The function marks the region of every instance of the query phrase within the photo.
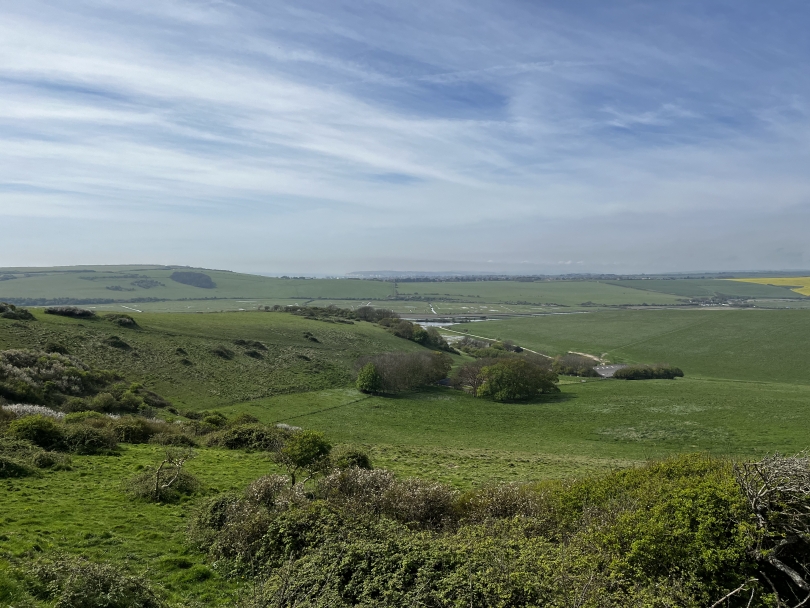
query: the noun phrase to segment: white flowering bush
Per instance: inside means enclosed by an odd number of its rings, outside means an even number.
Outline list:
[[[46,407],[29,404],[12,404],[0,406],[0,408],[7,412],[11,412],[15,417],[20,418],[26,416],[40,415],[58,419],[63,419],[65,414]]]
[[[28,350],[13,349],[0,352],[0,396],[10,400],[47,404],[58,403],[66,397],[77,397],[93,394],[100,387],[109,384],[115,377],[111,372],[94,370],[75,357],[54,352],[50,353]]]

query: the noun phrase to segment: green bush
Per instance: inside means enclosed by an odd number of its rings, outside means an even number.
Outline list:
[[[143,418],[130,416],[126,416],[114,421],[113,426],[113,431],[118,441],[134,444],[147,443],[153,435],[159,431],[159,425],[148,421]]]
[[[175,432],[159,432],[149,437],[149,443],[166,446],[189,447],[196,447],[198,444],[194,439],[183,433]]]
[[[254,451],[276,451],[282,447],[289,433],[276,427],[271,427],[260,424],[249,424],[227,428],[209,435],[206,442],[209,447],[222,447],[230,449],[240,449]]]
[[[35,445],[47,450],[58,449],[63,449],[64,445],[65,433],[63,427],[56,423],[52,418],[39,415],[28,416],[14,420],[8,426],[7,434],[13,438],[29,441]]]
[[[200,487],[199,480],[184,469],[185,463],[196,456],[192,450],[179,448],[171,448],[166,451],[165,459],[157,466],[145,468],[141,473],[124,482],[124,489],[132,498],[154,502],[168,503],[177,501],[198,491]]]
[[[372,466],[369,456],[361,450],[348,447],[343,447],[332,452],[331,458],[332,466],[339,469],[358,468],[371,470]]]
[[[89,455],[103,453],[109,453],[117,448],[117,444],[113,433],[106,429],[100,429],[84,424],[73,424],[65,427],[64,444],[67,450],[73,453],[81,455]]]
[[[0,454],[0,479],[25,477],[35,474],[35,470],[30,466],[9,457],[4,454]]]
[[[131,576],[118,567],[108,564],[98,564],[76,556],[65,556],[52,561],[41,560],[28,567],[26,572],[29,591],[38,599],[50,602],[54,608],[162,608],[164,603],[141,577]]]
[[[358,372],[356,383],[356,388],[363,393],[376,394],[382,390],[382,378],[373,363],[369,362]]]

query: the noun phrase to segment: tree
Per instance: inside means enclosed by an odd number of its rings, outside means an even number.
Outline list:
[[[496,401],[503,402],[529,400],[541,393],[548,393],[559,392],[556,382],[558,381],[557,375],[542,368],[522,358],[506,358],[482,369],[484,381],[478,393],[482,396],[490,396]]]
[[[483,369],[495,363],[495,360],[488,358],[482,358],[466,364],[460,368],[454,379],[454,383],[460,388],[469,387],[471,393],[474,397],[478,397],[478,392],[485,379]]]
[[[364,393],[377,394],[382,390],[382,377],[373,363],[369,362],[359,371],[356,383],[356,388]]]
[[[305,482],[326,468],[329,463],[329,456],[332,446],[326,439],[323,433],[312,431],[301,431],[289,437],[284,446],[274,454],[275,460],[286,468],[291,480],[291,485],[295,485],[297,474],[302,471],[306,471],[308,476]]]

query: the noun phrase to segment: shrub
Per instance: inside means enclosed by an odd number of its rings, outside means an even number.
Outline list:
[[[554,359],[553,366],[553,370],[556,374],[584,377],[598,377],[599,375],[594,368],[598,363],[594,359],[580,355],[570,353],[563,356],[559,356]]]
[[[39,415],[28,416],[12,421],[9,425],[7,433],[10,437],[29,441],[35,445],[48,450],[55,449],[62,449],[64,445],[65,434],[63,428],[56,423],[52,418]]]
[[[19,418],[27,416],[39,415],[56,419],[60,419],[64,418],[65,414],[46,407],[28,404],[12,404],[8,405],[0,406],[1,410],[13,418]]]
[[[276,427],[271,427],[260,424],[249,424],[224,429],[210,435],[206,442],[209,447],[224,447],[230,449],[241,449],[255,451],[276,451],[282,447],[289,433]]]
[[[34,320],[35,316],[26,309],[18,307],[14,305],[3,302],[0,302],[0,318],[3,318],[13,320]]]
[[[378,394],[383,388],[382,378],[373,363],[369,362],[359,371],[356,382],[356,388],[363,393]]]
[[[19,478],[29,476],[35,474],[35,470],[31,467],[26,465],[25,464],[7,456],[4,454],[0,453],[0,479]]]
[[[383,513],[393,519],[406,523],[429,529],[437,529],[453,518],[457,493],[440,482],[425,480],[418,478],[410,478],[395,482],[385,493],[383,501]]]
[[[241,426],[251,424],[256,424],[260,422],[258,418],[247,413],[241,413],[228,422],[228,426]]]
[[[140,327],[131,315],[121,313],[111,313],[109,314],[105,314],[103,318],[108,321],[123,328],[136,329]]]
[[[393,473],[384,469],[372,470],[357,468],[349,468],[334,471],[319,480],[317,486],[317,494],[322,498],[345,506],[352,511],[359,511],[377,514],[381,512],[386,502],[386,494],[396,483]]]
[[[117,448],[115,437],[111,432],[83,424],[73,424],[66,427],[64,438],[64,444],[68,451],[82,455],[89,455],[101,453],[108,453]]]
[[[339,469],[358,468],[370,470],[372,469],[370,458],[366,453],[357,449],[344,447],[333,452],[331,458],[332,466]]]
[[[260,478],[251,483],[246,490],[245,497],[250,502],[264,506],[269,509],[275,509],[279,498],[287,493],[290,487],[290,480],[287,476],[277,475],[268,475]]]
[[[95,311],[69,306],[65,306],[61,307],[49,307],[44,310],[45,314],[48,314],[75,318],[89,319],[97,317]]]
[[[32,593],[39,599],[54,602],[54,608],[162,608],[164,604],[145,582],[142,577],[133,577],[114,565],[93,563],[82,557],[68,556],[51,561],[39,561],[28,567],[27,574]]]
[[[130,416],[125,416],[115,421],[113,425],[113,431],[118,441],[132,444],[147,443],[152,436],[158,432],[158,425],[150,422],[142,418]]]
[[[683,377],[684,373],[681,369],[665,364],[658,364],[656,365],[637,365],[629,366],[619,369],[614,373],[613,377],[618,379],[631,380],[658,379],[674,379],[677,377]]]
[[[71,462],[69,456],[59,453],[46,451],[28,441],[8,438],[0,438],[0,455],[5,461],[22,467],[29,471],[30,467],[41,468],[48,468],[56,470],[69,470]]]
[[[47,342],[43,350],[47,353],[56,353],[64,355],[69,355],[69,349],[62,344],[54,342]]]
[[[126,491],[131,497],[152,502],[176,502],[183,496],[191,495],[197,491],[200,485],[198,479],[183,468],[186,462],[195,456],[194,451],[187,449],[169,449],[164,459],[157,467],[148,467],[141,473],[127,481],[124,485]]]

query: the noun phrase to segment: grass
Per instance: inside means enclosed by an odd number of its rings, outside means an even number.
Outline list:
[[[200,553],[189,548],[185,538],[185,530],[193,509],[192,502],[162,505],[130,500],[122,490],[122,481],[137,474],[138,467],[153,464],[161,459],[160,448],[149,445],[124,446],[119,457],[73,456],[73,471],[46,472],[41,477],[16,480],[0,480],[0,561],[26,562],[38,555],[60,552],[83,555],[95,560],[118,563],[160,585],[171,600],[197,601],[205,605],[231,605],[238,592],[238,583],[221,578]],[[232,490],[241,490],[253,479],[276,470],[266,455],[203,449],[187,466],[189,471],[199,476],[208,494]]]

